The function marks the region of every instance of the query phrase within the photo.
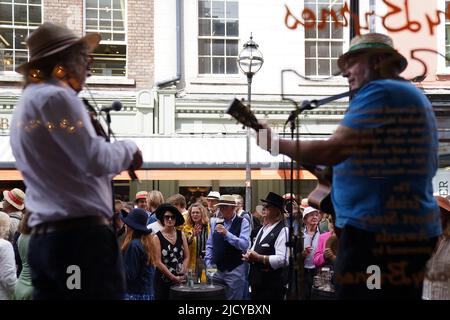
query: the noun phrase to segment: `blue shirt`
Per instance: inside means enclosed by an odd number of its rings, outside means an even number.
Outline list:
[[[377,80],[369,83],[360,89],[352,101],[341,125],[360,131],[359,136],[363,144],[361,148],[353,152],[351,157],[333,167],[333,181],[332,198],[336,213],[336,225],[341,228],[346,225],[372,232],[385,232],[391,234],[409,234],[425,238],[438,236],[441,232],[438,207],[433,197],[432,179],[436,172],[438,160],[438,143],[436,123],[431,104],[422,92],[407,81],[393,80]]]

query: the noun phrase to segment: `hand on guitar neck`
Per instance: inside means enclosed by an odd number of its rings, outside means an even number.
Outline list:
[[[318,186],[312,191],[308,197],[308,201],[309,205],[334,216],[334,209],[331,200],[331,168],[322,166],[317,166],[305,164],[302,163],[301,166],[315,175],[318,179]],[[272,143],[278,143],[278,139],[273,138],[272,130],[265,124],[259,122],[253,112],[238,99],[234,99],[230,105],[226,113],[232,116],[237,121],[245,126],[253,129],[258,132],[263,129],[266,130],[264,136],[260,137],[260,134],[257,134],[257,142],[260,147],[270,152],[272,149]],[[261,143],[259,139],[263,139],[267,143]]]

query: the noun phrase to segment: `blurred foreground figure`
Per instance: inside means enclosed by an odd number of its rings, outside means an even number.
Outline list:
[[[336,214],[336,225],[339,238],[339,253],[335,262],[337,299],[420,299],[422,288],[421,276],[442,229],[439,220],[439,211],[433,196],[432,181],[437,169],[438,142],[435,116],[430,102],[422,92],[412,84],[399,76],[406,68],[407,60],[394,48],[392,39],[384,34],[370,33],[352,38],[349,50],[338,58],[338,65],[353,92],[354,96],[340,125],[328,140],[312,141],[295,141],[273,137],[266,124],[261,125],[268,131],[261,130],[258,144],[271,151],[273,145],[279,142],[279,151],[303,164],[333,166],[332,200]]]
[[[35,30],[26,40],[31,59],[18,67],[17,71],[23,75],[25,84],[22,96],[14,111],[11,130],[11,144],[17,167],[23,175],[26,186],[26,206],[30,213],[29,225],[32,229],[29,250],[29,263],[31,267],[34,299],[121,299],[124,292],[124,278],[118,245],[109,221],[113,216],[111,178],[131,166],[138,170],[142,162],[141,154],[133,141],[120,141],[108,144],[104,137],[97,136],[93,121],[77,96],[82,89],[92,62],[91,54],[100,41],[100,34],[88,34],[80,39],[69,28],[46,22]]]

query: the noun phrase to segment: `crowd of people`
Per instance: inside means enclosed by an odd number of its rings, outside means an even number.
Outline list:
[[[284,197],[270,191],[259,207],[261,218],[243,209],[242,196],[212,193],[187,207],[184,197],[178,194],[165,198],[159,190],[138,192],[134,205],[113,202],[112,177],[126,170],[134,177],[133,171],[143,166],[142,153],[132,140],[111,141],[99,132],[93,109],[86,113],[84,103],[77,97],[90,73],[93,52],[100,42],[100,34],[90,32],[80,39],[67,27],[46,22],[33,31],[26,40],[30,58],[15,70],[23,75],[24,88],[11,120],[10,142],[17,167],[23,176],[26,193],[19,189],[5,190],[0,222],[0,299],[115,299],[146,300],[170,298],[170,287],[185,282],[186,274],[193,274],[202,281],[204,268],[217,269],[211,276],[213,281],[224,286],[227,299],[286,299],[286,289],[294,287],[299,276],[301,299],[312,299],[324,294],[339,299],[421,299],[423,281],[417,281],[426,270],[423,295],[424,299],[449,299],[449,202],[447,198],[434,198],[431,182],[436,173],[438,141],[435,116],[430,102],[421,91],[400,76],[407,66],[407,60],[396,50],[390,37],[376,33],[361,34],[352,39],[349,50],[337,59],[338,68],[348,80],[352,95],[348,110],[336,131],[327,140],[301,140],[279,139],[264,122],[259,125],[258,146],[274,154],[277,150],[304,165],[328,165],[333,167],[332,202],[336,215],[330,216],[308,205],[305,200],[287,193]],[[375,290],[365,282],[370,265],[381,269],[381,286]],[[403,281],[398,281],[392,270],[399,270]],[[69,287],[68,275],[74,281]]]
[[[241,195],[221,195],[213,190],[205,197],[201,197],[183,212],[178,208],[186,208],[186,198],[180,194],[173,195],[164,200],[164,196],[157,190],[137,192],[133,204],[116,200],[116,215],[120,223],[112,219],[110,226],[115,232],[121,255],[120,261],[125,284],[121,299],[132,300],[169,300],[171,286],[186,283],[188,273],[192,274],[194,283],[211,282],[225,286],[226,298],[230,300],[287,300],[288,286],[299,279],[289,279],[289,265],[293,262],[289,245],[291,232],[299,226],[302,251],[298,252],[303,278],[297,298],[302,300],[319,299],[335,299],[335,261],[338,255],[337,239],[333,217],[308,205],[308,199],[289,194],[279,195],[270,191],[253,212],[241,211]],[[32,269],[28,262],[29,243],[31,230],[28,226],[29,213],[24,207],[24,192],[17,188],[4,191],[3,209],[11,205],[16,209],[10,213],[0,212],[0,299],[11,299],[22,300],[33,299]],[[450,229],[450,200],[436,195],[440,208],[444,232],[428,265],[424,283],[423,299],[449,299],[450,280],[444,277],[450,269],[449,249]],[[212,266],[218,270],[211,278],[206,269]],[[155,193],[162,203],[152,208]],[[20,223],[17,228],[13,223],[16,219]],[[301,246],[294,246],[297,251]]]

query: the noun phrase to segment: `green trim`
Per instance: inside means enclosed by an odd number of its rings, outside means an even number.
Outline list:
[[[360,43],[362,44],[357,44],[351,47],[348,51],[349,52],[361,49],[379,48],[395,50],[391,46],[384,43]]]

